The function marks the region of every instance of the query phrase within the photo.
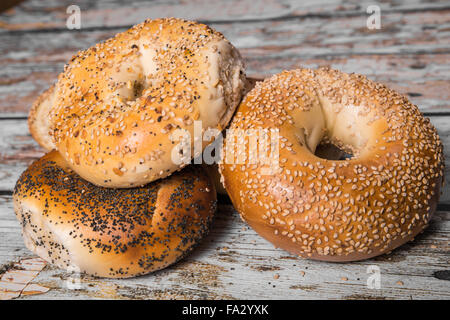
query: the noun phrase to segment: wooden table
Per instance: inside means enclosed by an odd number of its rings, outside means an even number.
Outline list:
[[[78,50],[88,47],[148,18],[172,16],[194,19],[207,23],[223,33],[241,52],[247,63],[249,75],[263,76],[300,66],[313,67],[328,65],[346,72],[362,73],[407,95],[425,114],[437,128],[445,146],[446,159],[450,158],[450,3],[446,1],[381,1],[381,30],[368,30],[366,7],[377,1],[287,0],[240,0],[150,1],[77,1],[81,9],[81,30],[66,29],[67,6],[76,1],[46,0],[34,0],[25,2],[0,15],[0,278],[0,289],[14,279],[14,262],[26,263],[35,256],[25,248],[13,211],[11,197],[15,182],[21,172],[44,152],[32,139],[27,128],[27,112],[37,96],[53,82],[65,63]],[[68,289],[67,282],[70,274],[50,266],[40,267],[27,281],[35,286],[19,289],[16,295],[23,299],[73,298],[162,299],[192,298],[197,299],[247,298],[262,299],[390,299],[450,299],[450,190],[448,185],[444,188],[438,208],[429,228],[412,242],[387,255],[361,262],[340,264],[311,261],[298,258],[274,247],[245,225],[226,199],[222,199],[212,230],[199,248],[185,260],[167,269],[147,276],[125,280],[106,280],[82,276],[79,290]],[[377,266],[381,274],[381,289],[371,289],[367,286],[368,266]],[[450,180],[450,165],[447,159],[446,181]]]

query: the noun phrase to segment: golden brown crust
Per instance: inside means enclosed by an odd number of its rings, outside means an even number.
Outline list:
[[[34,103],[31,108],[29,113],[28,120],[28,124],[29,130],[32,136],[38,143],[42,147],[48,151],[55,149],[55,145],[50,134],[50,112],[53,107],[54,99],[54,90],[55,86],[53,84],[49,89],[42,93]]]
[[[215,163],[210,165],[204,163],[204,167],[212,180],[218,194],[225,195],[227,195],[227,192],[223,185],[221,181],[221,177],[219,171],[218,164]],[[262,81],[264,79],[260,78],[247,77],[247,80],[245,90],[245,94],[249,92],[255,85],[258,81]],[[227,130],[223,130],[222,133],[225,137],[226,131]]]
[[[216,207],[216,192],[209,178],[200,166],[189,166],[169,177],[139,188],[117,189],[98,187],[82,179],[70,169],[66,162],[56,151],[52,151],[32,164],[21,176],[16,185],[13,196],[16,215],[22,225],[25,242],[28,248],[49,262],[61,268],[75,270],[102,277],[121,278],[141,275],[167,267],[185,256],[202,238],[207,232]]]
[[[94,184],[109,187],[129,187],[138,186],[167,176],[185,165],[172,162],[172,150],[175,144],[170,138],[178,128],[187,130],[194,139],[194,120],[201,120],[203,129],[213,128],[221,130],[227,125],[245,90],[246,81],[242,59],[236,49],[219,33],[203,24],[173,18],[167,19],[148,20],[106,41],[77,54],[70,62],[58,79],[56,86],[56,106],[51,120],[54,140],[59,151],[77,173]]]
[[[277,128],[280,136],[279,167],[272,175],[265,175],[261,164],[230,164],[225,162],[219,166],[226,189],[233,203],[243,218],[261,235],[279,247],[304,257],[328,261],[351,261],[369,258],[389,251],[410,240],[425,228],[436,208],[444,175],[443,147],[435,128],[406,98],[380,84],[371,81],[362,76],[328,69],[311,70],[302,69],[280,73],[260,83],[244,98],[230,125],[230,129]],[[321,140],[330,141],[353,153],[355,157],[345,160],[327,160],[315,156],[314,151]]]

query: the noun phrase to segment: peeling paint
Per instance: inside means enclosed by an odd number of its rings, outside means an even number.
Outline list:
[[[5,300],[17,298],[21,296],[27,295],[42,294],[48,292],[49,288],[32,283],[31,283],[34,279],[43,269],[46,265],[45,261],[39,258],[27,258],[15,263],[9,263],[3,266],[0,270],[0,300]]]

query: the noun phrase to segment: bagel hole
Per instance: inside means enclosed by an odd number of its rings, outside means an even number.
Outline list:
[[[143,81],[135,80],[131,82],[131,86],[130,95],[128,98],[129,102],[131,100],[135,100],[142,96],[143,92],[146,88],[145,82]]]
[[[326,141],[322,141],[317,147],[314,154],[318,157],[323,159],[332,160],[346,160],[350,159],[354,156],[352,152],[349,150],[344,150],[338,146],[330,142]]]
[[[143,95],[145,90],[149,88],[149,85],[144,78],[140,75],[136,74],[131,79],[125,80],[118,82],[120,83],[119,87],[115,90],[115,95],[127,102],[134,101],[138,100]]]

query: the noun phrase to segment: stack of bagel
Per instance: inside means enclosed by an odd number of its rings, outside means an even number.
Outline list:
[[[261,235],[279,247],[300,256],[327,261],[351,261],[369,258],[389,251],[410,240],[425,228],[436,208],[444,175],[443,148],[435,129],[405,97],[362,76],[324,68],[316,70],[302,69],[287,71],[255,84],[246,78],[243,60],[236,48],[217,31],[197,22],[169,18],[149,20],[75,55],[59,76],[56,83],[39,97],[30,111],[29,126],[32,136],[48,153],[31,165],[19,178],[14,191],[14,205],[27,247],[44,259],[61,268],[103,277],[125,278],[144,274],[167,267],[187,255],[207,232],[215,211],[217,197],[214,176],[220,176],[221,184],[243,219]],[[194,124],[201,121],[202,132],[212,129],[220,132],[226,128],[247,131],[251,129],[277,130],[279,150],[276,166],[267,172],[266,164],[254,163],[249,155],[239,162],[219,161],[219,172],[190,163],[196,155],[195,144],[203,151],[212,141],[195,141]],[[190,133],[188,161],[174,161],[174,134],[178,129]],[[350,155],[344,158],[330,152],[319,155],[318,151],[325,142]],[[233,152],[234,143],[227,136],[221,153]],[[250,135],[240,140],[247,144]]]

